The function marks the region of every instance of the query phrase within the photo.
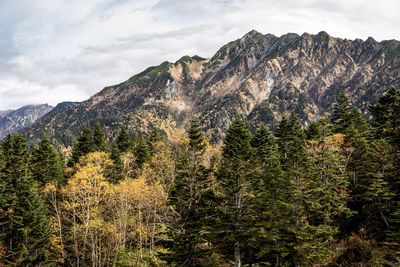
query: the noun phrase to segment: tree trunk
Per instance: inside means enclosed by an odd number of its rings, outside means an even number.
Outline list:
[[[236,241],[234,247],[234,251],[235,265],[233,266],[237,267],[241,267],[241,260],[240,249],[240,245],[239,241]]]

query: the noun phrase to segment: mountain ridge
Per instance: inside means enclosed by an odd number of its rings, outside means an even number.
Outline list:
[[[30,126],[37,120],[50,111],[53,107],[47,104],[40,104],[36,105],[27,105],[14,110],[0,111],[0,140],[4,138],[9,134],[16,132],[26,127]]]
[[[210,58],[184,56],[175,62],[164,62],[157,66],[150,67],[119,84],[108,86],[87,100],[59,107],[39,120],[24,132],[29,139],[37,139],[45,132],[55,140],[67,145],[71,144],[79,129],[84,125],[98,122],[104,125],[110,136],[114,136],[117,128],[128,125],[132,131],[145,132],[154,127],[160,128],[171,137],[175,128],[183,129],[191,116],[198,116],[204,127],[209,130],[214,142],[220,141],[234,114],[239,114],[255,125],[267,123],[273,126],[282,116],[293,112],[298,114],[304,123],[317,119],[331,111],[333,103],[341,92],[346,92],[353,103],[364,110],[380,96],[388,87],[400,85],[400,42],[395,40],[377,42],[373,38],[349,40],[333,37],[322,31],[315,35],[306,33],[301,35],[290,33],[278,37],[271,34],[263,34],[253,30],[238,39],[224,45]]]

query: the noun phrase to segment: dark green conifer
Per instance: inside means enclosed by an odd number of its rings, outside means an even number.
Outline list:
[[[50,257],[49,252],[50,241],[49,238],[49,224],[44,203],[38,192],[37,187],[32,178],[29,171],[29,158],[25,141],[21,135],[9,135],[3,142],[1,146],[2,158],[0,169],[0,180],[2,184],[0,194],[2,202],[0,221],[0,236],[3,241],[4,253],[0,255],[0,261],[4,262],[8,265],[23,266],[38,266],[46,264]]]
[[[344,92],[342,92],[336,102],[334,106],[334,107],[331,118],[331,123],[333,124],[333,128],[334,132],[343,132],[348,126],[349,119],[351,115],[352,110],[352,106],[351,103],[348,98]]]
[[[204,233],[207,225],[210,221],[208,210],[210,209],[210,188],[209,171],[203,164],[203,155],[205,148],[205,143],[203,135],[203,130],[196,119],[192,119],[190,127],[188,131],[189,139],[189,145],[182,148],[179,159],[177,174],[169,199],[169,203],[173,206],[178,216],[177,220],[174,224],[174,230],[172,235],[174,240],[172,249],[173,253],[169,260],[180,266],[202,266],[209,252],[207,245],[209,241],[208,236]]]
[[[91,129],[88,127],[84,127],[81,131],[80,135],[77,140],[77,141],[73,147],[73,149],[70,161],[69,160],[69,165],[72,165],[78,162],[81,157],[89,153],[94,151],[95,149],[93,142],[93,137]]]
[[[217,239],[221,240],[218,245],[220,250],[224,252],[233,261],[235,266],[241,266],[242,262],[245,258],[244,255],[247,250],[248,241],[251,237],[251,233],[247,231],[253,227],[249,226],[255,223],[251,218],[251,209],[248,205],[253,197],[252,193],[254,181],[254,169],[252,159],[252,149],[251,144],[252,136],[248,126],[240,117],[236,117],[233,121],[228,131],[223,144],[222,153],[222,160],[220,166],[217,172],[217,177],[221,192],[219,208],[220,212],[216,226],[220,234]]]
[[[120,152],[123,153],[127,151],[131,148],[131,142],[127,132],[126,128],[122,128],[116,140],[116,144]]]
[[[39,183],[42,187],[49,182],[56,182],[57,184],[61,184],[63,180],[63,166],[62,161],[59,154],[56,152],[47,136],[45,136],[38,144],[38,145],[33,148],[30,162],[30,166],[33,179]]]
[[[96,123],[93,133],[93,142],[94,150],[97,151],[104,151],[104,152],[108,150],[107,139],[107,138],[103,129],[99,123]]]

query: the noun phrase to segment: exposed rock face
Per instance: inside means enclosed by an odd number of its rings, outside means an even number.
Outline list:
[[[45,114],[49,112],[53,107],[46,104],[41,105],[31,105],[22,107],[16,110],[0,111],[0,139],[4,138],[9,134],[16,132],[24,128],[32,125],[36,120],[40,118]]]
[[[118,85],[107,87],[86,101],[58,107],[38,121],[26,133],[30,139],[38,138],[43,131],[67,145],[75,133],[86,123],[92,124],[97,121],[106,126],[110,134],[118,127],[122,125],[144,131],[150,127],[156,126],[169,133],[172,128],[185,126],[189,118],[194,115],[199,117],[205,127],[210,130],[214,141],[219,141],[235,113],[239,114],[253,124],[264,122],[272,125],[284,115],[293,112],[297,113],[304,122],[315,120],[330,110],[341,91],[346,92],[353,103],[365,109],[369,103],[373,103],[385,90],[392,86],[400,87],[400,42],[394,40],[378,42],[371,38],[365,40],[346,40],[334,38],[323,32],[313,35],[305,33],[301,36],[291,33],[278,37],[269,34],[265,35],[255,31],[251,31],[243,37],[224,46],[210,59],[204,59],[197,56],[191,57],[186,56],[174,63],[165,62],[158,66],[149,68]]]

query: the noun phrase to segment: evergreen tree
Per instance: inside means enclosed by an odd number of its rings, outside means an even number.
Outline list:
[[[205,143],[203,135],[203,131],[197,120],[193,118],[188,132],[189,140],[188,146],[184,147],[179,159],[177,174],[169,199],[169,203],[173,206],[178,216],[177,220],[174,225],[174,230],[173,237],[174,241],[172,249],[173,254],[170,260],[179,266],[202,266],[208,254],[207,243],[207,237],[204,233],[205,226],[208,222],[208,213],[210,202],[210,188],[209,171],[203,164],[203,156],[205,149]]]
[[[42,187],[49,182],[53,181],[57,183],[57,184],[61,184],[63,180],[63,165],[60,156],[54,149],[50,141],[46,135],[38,144],[37,146],[33,148],[30,162],[30,166],[32,174],[32,178],[39,183],[40,186]]]
[[[120,152],[123,153],[129,150],[131,146],[131,142],[128,135],[126,128],[122,128],[116,140],[116,144]]]
[[[134,148],[134,154],[136,157],[136,163],[139,168],[141,168],[145,162],[147,162],[151,157],[151,152],[148,143],[143,137],[139,137],[137,140],[137,141]]]
[[[38,193],[37,188],[30,175],[28,161],[29,159],[25,141],[21,135],[10,135],[2,142],[2,160],[0,168],[0,180],[2,184],[0,195],[2,200],[2,216],[0,216],[0,234],[6,251],[0,255],[1,260],[8,265],[23,266],[37,266],[46,263],[49,259],[49,226],[43,201]]]
[[[284,246],[284,241],[281,236],[280,231],[285,223],[288,215],[286,207],[284,204],[285,200],[286,184],[284,180],[280,162],[279,148],[274,136],[268,128],[263,125],[257,131],[252,141],[252,145],[254,150],[254,159],[257,171],[257,178],[254,185],[253,184],[255,195],[251,202],[252,213],[256,214],[256,219],[255,230],[252,235],[252,239],[250,243],[254,252],[251,256],[255,258],[257,255],[257,262],[261,263],[268,262],[276,266],[280,265],[281,256],[286,254],[287,252]]]
[[[93,137],[91,129],[88,127],[84,127],[81,131],[80,135],[77,140],[77,141],[74,146],[73,149],[70,161],[69,160],[69,165],[72,165],[78,162],[81,157],[89,153],[94,151],[95,149],[93,142]]]
[[[228,131],[223,144],[222,153],[222,161],[217,173],[217,178],[220,185],[220,204],[219,206],[220,212],[217,224],[217,232],[221,233],[218,237],[219,243],[218,245],[225,255],[233,256],[235,266],[241,266],[244,258],[243,254],[247,247],[247,241],[251,235],[248,231],[254,222],[251,218],[249,203],[249,199],[252,198],[252,191],[254,169],[252,165],[252,150],[251,143],[252,137],[248,126],[240,117],[236,117],[233,121]]]
[[[109,180],[113,183],[117,183],[123,179],[124,177],[124,165],[121,159],[121,153],[116,144],[114,144],[111,148],[110,159],[112,160],[113,164],[110,170],[110,173],[107,175]]]
[[[347,202],[349,199],[349,184],[348,177],[345,171],[346,163],[346,159],[340,152],[342,138],[342,134],[329,135],[329,130],[330,126],[326,120],[321,120],[319,124],[321,128],[321,134],[319,138],[309,141],[310,167],[307,181],[304,187],[304,207],[307,223],[304,231],[308,234],[308,238],[301,246],[304,252],[303,257],[308,264],[314,264],[319,262],[323,262],[327,259],[333,248],[334,242],[339,232],[339,219],[345,217],[346,219],[352,214],[347,207]]]
[[[352,109],[351,104],[348,98],[345,94],[346,93],[342,92],[336,102],[334,106],[334,107],[331,118],[331,122],[333,125],[334,132],[343,132],[348,126],[349,119],[351,116]]]
[[[107,147],[107,139],[103,129],[98,122],[97,124],[96,122],[93,133],[93,142],[94,150],[97,151],[101,151],[105,152],[108,150]]]
[[[400,253],[400,172],[400,90],[393,87],[381,97],[376,105],[369,107],[373,118],[372,123],[376,133],[377,138],[384,138],[392,147],[391,157],[394,165],[393,171],[386,180],[389,184],[391,191],[394,195],[391,202],[391,213],[388,220],[388,228],[386,240],[389,247],[394,253],[394,258],[397,258],[397,263],[399,263]]]
[[[400,90],[393,87],[381,97],[376,105],[370,106],[370,111],[373,117],[373,124],[376,130],[378,137],[384,138],[388,140],[395,148],[400,148]]]
[[[306,147],[306,137],[298,117],[293,115],[288,121],[285,117],[280,123],[277,130],[278,143],[281,153],[281,162],[282,168],[286,182],[286,190],[285,203],[288,215],[286,221],[283,225],[281,232],[285,239],[283,245],[287,251],[287,256],[285,260],[289,263],[296,266],[307,260],[306,258],[310,252],[304,246],[308,241],[312,240],[314,233],[311,232],[306,221],[307,216],[304,204],[306,200],[306,190],[305,185],[309,183],[309,173],[310,169]]]

